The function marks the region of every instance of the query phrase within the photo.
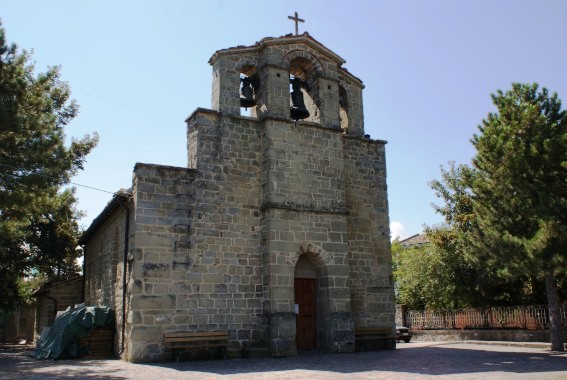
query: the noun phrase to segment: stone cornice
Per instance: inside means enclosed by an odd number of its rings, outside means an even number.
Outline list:
[[[262,211],[272,209],[277,209],[296,212],[305,212],[319,214],[348,215],[348,211],[343,207],[336,209],[326,209],[294,204],[295,205],[269,202],[264,202],[259,209]]]
[[[209,60],[209,64],[213,65],[220,55],[226,55],[259,52],[270,46],[294,44],[303,43],[318,51],[332,60],[336,62],[338,66],[343,65],[346,61],[321,43],[312,37],[306,32],[301,35],[293,35],[289,34],[285,36],[275,38],[273,37],[265,37],[254,45],[250,46],[241,45],[216,51]]]

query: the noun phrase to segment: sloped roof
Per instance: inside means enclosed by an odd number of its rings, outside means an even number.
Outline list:
[[[33,297],[34,296],[40,295],[46,293],[55,288],[67,285],[74,282],[82,281],[83,277],[84,276],[80,275],[78,276],[64,280],[52,282],[48,282],[44,284],[39,288],[32,293]]]
[[[422,245],[430,243],[429,242],[427,235],[428,234],[415,234],[415,235],[400,241],[400,244],[405,247],[417,246]]]
[[[113,215],[116,210],[123,204],[128,204],[127,202],[132,196],[132,189],[124,190],[126,189],[122,189],[117,192],[113,194],[113,198],[111,199],[103,210],[93,221],[86,231],[84,232],[79,240],[79,244],[81,245],[85,244],[88,239],[98,230],[109,217]]]

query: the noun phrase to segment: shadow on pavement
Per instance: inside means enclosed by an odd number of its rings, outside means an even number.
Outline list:
[[[0,346],[0,379],[16,379],[21,380],[34,379],[63,379],[67,378],[78,379],[84,378],[95,379],[127,379],[130,377],[113,376],[112,373],[120,370],[108,368],[107,362],[119,362],[116,360],[39,360],[30,356],[33,351],[33,347],[27,346]]]
[[[562,372],[561,376],[567,377],[567,354],[560,355],[539,349],[511,349],[507,347],[449,344],[416,344],[400,345],[396,351],[378,351],[342,354],[313,354],[282,358],[250,359],[238,359],[142,364],[129,363],[118,360],[37,360],[29,356],[30,349],[0,347],[0,378],[5,379],[82,379],[134,379],[145,378],[166,379],[171,377],[178,378],[212,378],[230,376],[246,379],[257,373],[260,378],[288,378],[298,371],[306,371],[318,378],[332,378],[333,374],[347,378],[361,376],[365,378],[373,378],[383,373],[395,374],[396,378],[443,375],[463,375],[483,377],[491,373],[501,376],[520,374]]]
[[[504,347],[488,349],[471,345],[465,348],[457,348],[444,344],[423,346],[409,346],[393,351],[379,351],[338,354],[318,354],[284,358],[273,358],[252,360],[242,359],[235,359],[224,361],[211,361],[158,364],[156,365],[183,371],[195,371],[223,375],[230,375],[257,372],[278,372],[298,370],[332,372],[346,374],[370,372],[392,372],[400,374],[440,375],[479,374],[497,371],[512,374],[541,372],[539,373],[567,371],[567,354],[558,355],[540,350],[536,352],[506,352]]]

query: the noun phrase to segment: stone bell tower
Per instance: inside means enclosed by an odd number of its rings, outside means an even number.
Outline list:
[[[360,327],[385,327],[394,332],[394,298],[389,237],[389,225],[386,180],[385,142],[365,136],[362,98],[363,82],[342,67],[345,61],[307,33],[275,38],[265,38],[251,46],[240,46],[216,51],[209,62],[212,66],[212,109],[198,109],[187,119],[188,168],[196,172],[191,194],[190,268],[185,281],[200,281],[204,284],[197,289],[195,311],[209,315],[191,328],[222,328],[230,331],[233,348],[252,343],[266,345],[273,356],[293,355],[299,350],[318,348],[332,352],[354,351],[355,347],[354,329]],[[292,114],[292,107],[303,106],[300,118]],[[227,314],[215,316],[217,302]],[[243,116],[241,103],[250,108],[249,114]],[[203,296],[210,300],[205,306],[198,308]],[[296,91],[293,105],[291,91]]]
[[[81,238],[85,251],[85,303],[107,305],[116,310],[115,353],[127,361],[170,361],[174,350],[163,339],[167,332],[227,331],[229,338],[228,356],[240,356],[250,347],[261,347],[273,356],[291,356],[302,350],[317,349],[329,352],[348,352],[367,342],[355,341],[355,329],[374,326],[381,334],[376,340],[376,347],[393,347],[395,313],[390,246],[384,141],[369,139],[364,130],[361,80],[342,67],[346,61],[306,33],[263,39],[251,46],[239,46],[218,51],[209,59],[213,69],[211,109],[198,108],[187,118],[187,168],[136,162],[131,188],[114,197]],[[216,354],[214,348],[181,352],[188,357]]]

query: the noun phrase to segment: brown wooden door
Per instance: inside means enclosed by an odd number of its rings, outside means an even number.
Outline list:
[[[316,348],[316,308],[315,285],[315,279],[295,279],[295,302],[298,306],[298,313],[296,317],[296,344],[298,350],[308,350]]]

